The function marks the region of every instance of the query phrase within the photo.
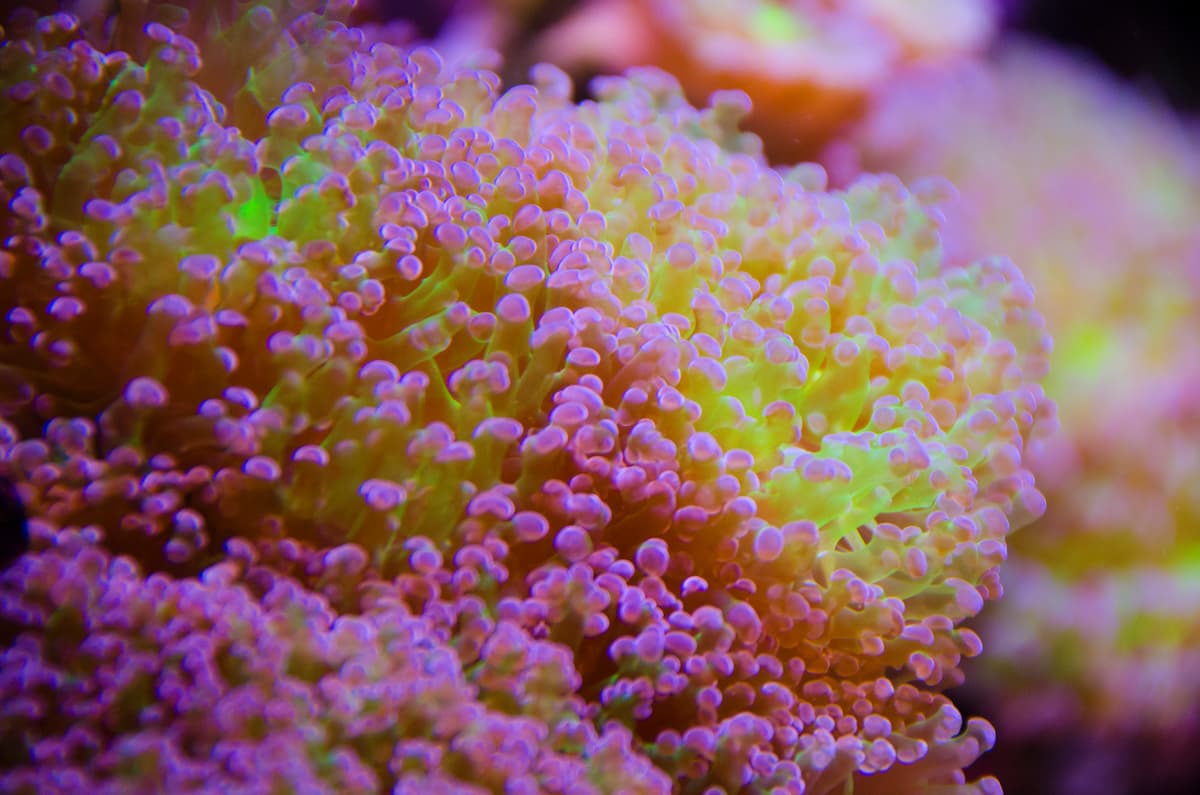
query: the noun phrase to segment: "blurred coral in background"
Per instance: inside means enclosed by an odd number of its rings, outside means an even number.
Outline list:
[[[989,0],[629,0],[591,0],[541,37],[535,53],[570,70],[586,73],[618,71],[649,62],[676,74],[692,102],[700,102],[716,90],[735,89],[746,91],[754,105],[745,126],[762,138],[768,155],[775,163],[811,159],[828,139],[866,111],[868,97],[902,65],[913,62],[941,62],[976,54],[988,43],[994,28],[994,7]]]
[[[888,168],[909,179],[931,174],[948,175],[962,192],[947,208],[946,240],[953,259],[1002,250],[1021,264],[1035,286],[1057,343],[1047,390],[1059,403],[1062,431],[1030,459],[1050,502],[1045,518],[1012,537],[1012,554],[1004,579],[1007,597],[980,625],[986,649],[967,689],[995,716],[1010,749],[984,765],[1018,781],[1017,792],[1187,792],[1199,782],[1192,749],[1200,736],[1200,223],[1200,141],[1195,127],[1178,119],[1163,103],[1120,83],[1094,63],[1029,42],[1011,41],[986,62],[910,72],[880,93],[874,112],[851,140],[832,151],[835,172],[857,156],[866,168]],[[1073,749],[1028,773],[1022,745]]]
[[[750,109],[744,92],[722,91],[697,110],[669,74],[648,68],[594,82],[594,100],[575,104],[571,80],[555,66],[535,67],[531,84],[504,88],[494,72],[450,66],[434,49],[393,45],[427,32],[381,18],[368,30],[346,24],[353,2],[224,2],[185,9],[154,1],[92,7],[85,17],[17,11],[6,20],[0,52],[0,307],[0,458],[32,547],[0,574],[0,790],[17,791],[824,793],[998,793],[997,781],[963,772],[995,739],[987,720],[964,717],[943,691],[963,682],[962,662],[981,650],[967,622],[998,596],[1007,535],[1046,509],[1024,457],[1056,424],[1042,384],[1052,346],[1029,283],[1008,259],[949,262],[941,247],[947,186],[865,174],[832,191],[819,165],[773,170],[738,125]]]

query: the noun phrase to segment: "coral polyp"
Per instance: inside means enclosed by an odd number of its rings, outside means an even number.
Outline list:
[[[964,721],[945,694],[981,644],[962,624],[998,595],[1008,532],[1045,509],[1022,458],[1025,444],[1055,424],[1042,388],[1050,342],[1021,271],[1004,259],[952,266],[941,256],[938,207],[946,188],[873,175],[831,192],[818,166],[771,170],[736,125],[749,109],[745,95],[727,91],[696,110],[666,73],[646,69],[596,83],[598,100],[573,104],[569,79],[549,65],[505,91],[491,72],[451,70],[431,48],[396,49],[336,20],[349,9],[301,3],[235,4],[241,16],[179,16],[163,5],[85,25],[69,15],[13,17],[3,45],[3,349],[3,461],[31,518],[33,549],[0,578],[5,631],[17,639],[0,657],[0,737],[13,760],[3,785],[32,792],[49,785],[255,788],[287,758],[289,791],[472,791],[804,792],[997,791],[995,780],[966,783],[961,770],[993,742],[985,720]],[[70,704],[70,722],[52,716],[53,704]]]

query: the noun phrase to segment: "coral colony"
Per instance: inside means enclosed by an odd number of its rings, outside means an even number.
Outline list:
[[[570,82],[552,66],[503,91],[492,73],[449,69],[434,50],[376,44],[342,22],[352,3],[279,2],[128,6],[112,19],[16,13],[5,23],[0,60],[0,303],[0,455],[20,508],[3,492],[5,517],[27,511],[30,549],[0,574],[0,791],[15,792],[909,793],[999,793],[996,779],[967,782],[962,770],[994,742],[988,722],[963,718],[945,694],[981,642],[963,623],[999,595],[1007,533],[1044,512],[1022,451],[1056,423],[1041,385],[1050,342],[1021,271],[1002,258],[952,266],[939,249],[943,186],[870,175],[831,193],[818,166],[772,170],[736,124],[749,111],[745,95],[727,91],[695,110],[667,74],[646,69],[595,83],[596,100],[574,105]]]

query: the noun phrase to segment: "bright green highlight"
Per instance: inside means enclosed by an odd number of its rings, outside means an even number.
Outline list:
[[[253,239],[264,237],[272,232],[271,222],[275,207],[275,203],[269,198],[261,182],[255,181],[252,196],[237,207],[235,217],[237,229],[239,236]]]
[[[761,42],[775,44],[782,44],[798,40],[810,33],[793,12],[775,3],[762,3],[751,17],[750,26],[753,37]]]

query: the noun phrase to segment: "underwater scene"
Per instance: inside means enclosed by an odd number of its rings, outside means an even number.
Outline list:
[[[1191,32],[1172,3],[1005,0],[22,0],[0,3],[0,793],[319,795],[1186,795],[1200,791],[1200,173],[1200,72]]]

